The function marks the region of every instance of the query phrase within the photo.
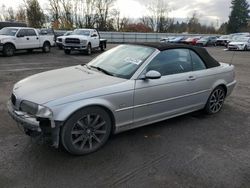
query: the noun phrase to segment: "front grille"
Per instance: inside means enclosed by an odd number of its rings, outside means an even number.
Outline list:
[[[11,101],[14,106],[16,105],[16,97],[13,93],[11,96]]]
[[[80,40],[76,38],[66,38],[65,41],[66,44],[80,44]]]

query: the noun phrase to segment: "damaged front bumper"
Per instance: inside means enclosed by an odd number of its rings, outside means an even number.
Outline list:
[[[32,137],[36,137],[38,141],[46,142],[50,142],[52,146],[58,148],[59,144],[59,140],[60,128],[61,127],[63,123],[58,121],[51,120],[43,118],[38,118],[30,115],[25,112],[19,111],[15,109],[14,108],[10,100],[7,104],[8,112],[10,115],[17,123],[23,127],[24,132],[28,135]]]

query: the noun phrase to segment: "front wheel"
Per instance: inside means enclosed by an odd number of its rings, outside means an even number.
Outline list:
[[[91,153],[101,148],[107,141],[110,135],[111,131],[111,119],[107,112],[101,108],[97,107],[89,107],[78,111],[69,118],[66,122],[62,129],[61,134],[61,140],[62,144],[67,151],[72,154],[77,155],[82,155]]]
[[[50,48],[51,48],[50,44],[47,42],[46,41],[43,45],[42,51],[45,53],[46,53],[50,52]]]
[[[207,114],[215,114],[219,112],[221,110],[224,103],[224,102],[226,95],[225,89],[221,86],[218,86],[218,87],[214,89],[209,98],[205,107],[205,109],[204,109]]]
[[[6,44],[5,46],[4,44],[3,51],[3,55],[9,57],[14,55],[15,51],[15,47],[11,44]]]

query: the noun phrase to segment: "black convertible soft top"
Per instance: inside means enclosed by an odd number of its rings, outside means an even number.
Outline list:
[[[182,44],[162,43],[130,43],[128,44],[139,45],[155,48],[161,51],[167,50],[170,49],[178,49],[183,48],[192,50],[197,53],[204,62],[207,68],[211,68],[216,67],[221,65],[209,54],[205,48],[201,47],[194,46]]]

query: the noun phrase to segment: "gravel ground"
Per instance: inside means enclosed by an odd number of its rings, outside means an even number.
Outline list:
[[[193,188],[207,187],[230,188],[250,188],[250,52],[229,52],[219,48],[208,48],[209,52],[218,60],[227,63],[232,62],[236,67],[236,75],[238,83],[232,95],[226,100],[224,108],[219,114],[212,116],[205,115],[200,112],[193,113],[112,136],[108,143],[100,150],[90,155],[79,157],[74,157],[63,151],[54,149],[44,145],[37,145],[19,130],[15,123],[8,115],[6,109],[6,102],[9,97],[14,83],[30,75],[48,70],[85,63],[97,56],[99,52],[94,53],[91,57],[81,54],[66,55],[61,51],[54,48],[51,53],[46,54],[36,51],[32,53],[20,52],[14,57],[7,58],[0,56],[0,187],[20,188],[65,187],[137,187],[148,187]],[[110,44],[109,48],[116,46]]]

